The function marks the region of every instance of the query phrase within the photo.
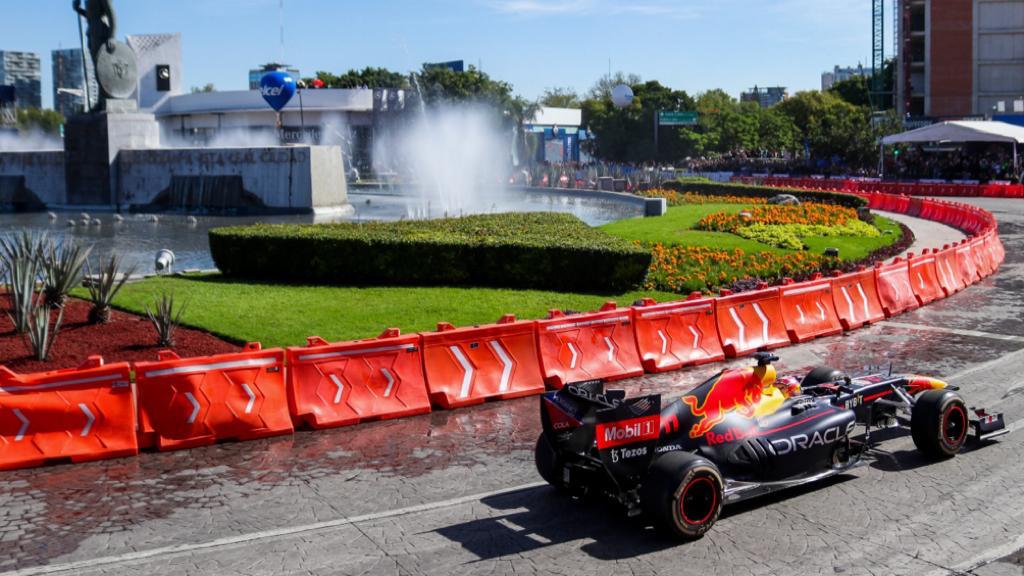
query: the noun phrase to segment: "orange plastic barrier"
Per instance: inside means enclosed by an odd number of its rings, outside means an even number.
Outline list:
[[[942,249],[934,252],[936,270],[938,274],[939,284],[943,289],[947,296],[959,291],[965,287],[960,273],[956,255],[956,249],[952,248],[948,245],[944,245]]]
[[[401,336],[399,329],[391,328],[383,332],[378,338],[330,344],[318,337],[309,338],[307,347],[291,347],[286,350],[288,362],[288,395],[291,414],[297,420],[317,429],[355,424],[363,421],[394,418],[430,412],[430,404],[424,377],[421,350],[421,337],[417,334]]]
[[[545,389],[537,354],[535,335],[535,321],[516,321],[515,315],[506,315],[494,325],[462,328],[455,328],[449,323],[438,323],[438,332],[422,333],[424,373],[431,401],[435,405],[447,409],[481,403],[490,399],[506,399],[542,393]]]
[[[842,329],[835,307],[832,289],[832,281],[823,279],[819,273],[812,281],[794,284],[791,279],[786,279],[783,286],[779,288],[781,312],[789,338],[793,343],[802,342],[816,338],[840,333]]]
[[[790,341],[782,315],[779,300],[779,288],[769,288],[734,295],[728,290],[723,290],[716,303],[716,317],[718,329],[724,351],[727,357],[733,358],[746,355],[762,349],[769,349],[787,345]]]
[[[924,249],[923,254],[917,258],[912,253],[908,254],[909,277],[914,294],[919,304],[923,306],[938,299],[948,296],[944,290],[938,273],[936,257],[928,249]]]
[[[852,330],[884,319],[885,315],[882,309],[878,294],[874,270],[862,269],[860,271],[842,275],[836,275],[832,280],[834,305],[840,324],[844,330]]]
[[[965,240],[959,243],[956,247],[955,252],[961,279],[965,286],[969,286],[980,279],[975,258],[969,242]]]
[[[140,445],[166,451],[212,444],[221,440],[246,440],[293,432],[293,428],[286,400],[283,368],[284,352],[280,349],[262,350],[259,343],[249,343],[244,352],[182,359],[170,351],[159,352],[160,361],[134,364],[139,405]]]
[[[547,319],[537,321],[538,350],[545,384],[559,389],[567,383],[592,379],[612,380],[642,375],[643,371],[636,345],[632,319],[632,310],[628,308],[618,308],[615,302],[607,302],[599,311],[587,313],[567,315],[557,310],[551,310]]]
[[[907,262],[900,258],[896,258],[891,264],[876,264],[875,270],[877,290],[882,309],[887,318],[920,307],[910,283],[909,270]]]
[[[724,359],[724,353],[719,339],[715,318],[715,300],[701,297],[700,293],[693,293],[687,301],[676,301],[657,304],[653,299],[644,299],[633,306],[636,342],[644,370],[650,374],[675,370],[688,365],[697,365]]]
[[[130,366],[126,363],[104,365],[102,358],[94,356],[79,368],[32,374],[19,375],[0,365],[0,469],[13,469],[31,467],[59,461],[79,462],[134,455],[139,452],[135,428],[135,409],[130,380]]]
[[[992,261],[991,255],[987,249],[984,238],[980,237],[976,237],[969,242],[978,273],[981,278],[987,277],[992,274],[995,268]]]

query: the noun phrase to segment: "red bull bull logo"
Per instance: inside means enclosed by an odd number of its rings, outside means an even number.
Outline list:
[[[761,379],[753,374],[752,369],[740,372],[727,372],[710,385],[702,401],[692,395],[685,396],[681,399],[689,408],[694,417],[701,419],[694,424],[689,433],[690,438],[696,439],[704,436],[725,419],[726,415],[734,411],[746,418],[752,418],[755,414],[755,407],[761,399]]]

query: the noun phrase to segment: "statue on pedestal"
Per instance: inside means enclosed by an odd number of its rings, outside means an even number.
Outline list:
[[[93,60],[97,82],[100,88],[100,97],[97,109],[110,111],[119,110],[127,110],[132,108],[126,100],[135,91],[137,82],[137,64],[134,51],[127,45],[116,40],[116,16],[113,6],[113,0],[85,0],[85,8],[82,7],[82,0],[74,0],[73,8],[78,15],[85,18],[87,23],[88,50]]]

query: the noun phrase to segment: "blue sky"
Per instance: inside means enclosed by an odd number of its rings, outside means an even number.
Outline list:
[[[517,93],[533,99],[547,87],[562,86],[584,92],[611,67],[694,93],[720,86],[734,96],[751,85],[785,85],[792,91],[820,87],[820,73],[837,65],[855,65],[870,58],[870,1],[864,0],[412,0],[285,0],[285,60],[310,76],[316,69],[337,72],[371,65],[409,72],[424,62],[463,59],[495,77],[512,83]],[[185,88],[212,83],[220,90],[246,89],[248,68],[281,57],[278,0],[115,0],[119,15],[119,37],[129,33],[182,32]],[[51,100],[50,49],[78,46],[78,31],[70,0],[0,0],[0,49],[36,51],[42,54],[44,105]]]

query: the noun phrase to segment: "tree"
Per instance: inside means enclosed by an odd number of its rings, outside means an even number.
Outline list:
[[[839,164],[854,167],[871,166],[877,153],[877,140],[881,131],[872,124],[870,110],[865,107],[854,106],[831,91],[821,92],[809,91],[799,93],[776,106],[779,112],[789,117],[797,128],[798,136],[810,152],[810,160],[823,167]]]
[[[64,117],[57,111],[48,109],[28,108],[26,109],[18,109],[16,121],[18,129],[24,132],[37,130],[47,134],[56,135],[60,134],[61,127],[64,122]]]
[[[685,91],[672,90],[656,81],[640,82],[637,76],[620,73],[609,82],[607,78],[600,81],[590,90],[590,97],[582,104],[584,124],[596,135],[590,152],[603,159],[620,162],[672,161],[681,157],[690,145],[689,141],[677,127],[655,127],[656,115],[659,111],[693,111],[695,102]],[[620,79],[638,79],[631,85],[634,95],[633,104],[621,110],[614,107],[610,97],[610,88],[618,84]],[[657,147],[655,141],[655,129],[658,130]]]
[[[612,89],[616,86],[624,84],[629,86],[633,86],[642,83],[642,78],[638,75],[631,73],[627,74],[619,71],[614,74],[603,77],[597,81],[588,93],[588,99],[610,98]]]
[[[208,83],[201,87],[195,86],[191,87],[191,93],[195,94],[198,93],[210,93],[216,91],[215,85],[212,83]]]
[[[559,108],[579,108],[581,104],[581,100],[577,94],[573,89],[569,88],[554,87],[546,89],[538,101],[541,106]]]
[[[838,96],[845,101],[855,106],[870,106],[870,79],[865,76],[855,76],[848,79],[837,82],[830,87],[828,91]]]
[[[326,88],[352,89],[363,87],[373,89],[406,89],[410,87],[408,79],[404,74],[388,70],[384,68],[367,67],[362,70],[350,70],[339,76],[323,71],[317,71],[316,78],[324,82]],[[305,83],[310,84],[313,79],[309,78]]]

